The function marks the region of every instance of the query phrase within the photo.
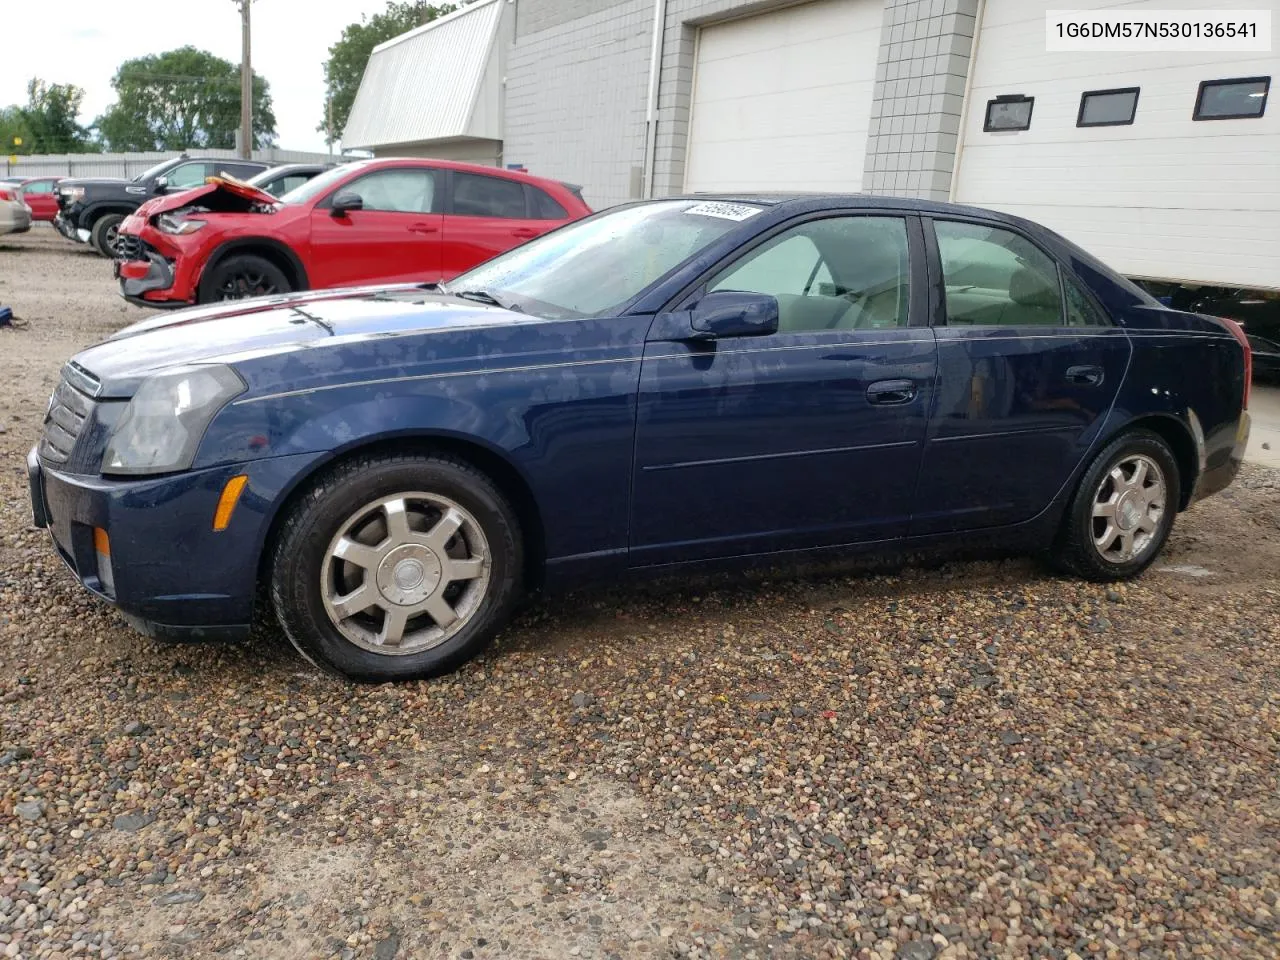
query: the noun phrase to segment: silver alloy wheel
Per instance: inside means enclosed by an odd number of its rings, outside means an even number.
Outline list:
[[[400,655],[418,653],[444,643],[467,624],[479,608],[488,588],[492,560],[487,539],[475,518],[457,502],[435,493],[407,492],[380,499],[361,508],[345,522],[329,544],[321,570],[322,599],[329,618],[345,638],[361,648],[381,654]]]
[[[1162,469],[1154,460],[1144,455],[1135,454],[1120,460],[1101,480],[1094,496],[1092,512],[1092,530],[1094,547],[1105,561],[1118,564],[1127,563],[1141,556],[1154,541],[1167,508],[1167,490]]]

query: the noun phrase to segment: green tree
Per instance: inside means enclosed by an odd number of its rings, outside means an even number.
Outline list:
[[[99,149],[92,139],[88,130],[80,125],[77,121],[85,91],[71,84],[48,84],[37,77],[28,82],[28,104],[17,111],[28,133],[23,139],[28,153],[65,153],[94,152]],[[12,136],[8,142],[12,145]]]
[[[240,122],[240,66],[189,45],[163,53],[127,60],[118,69],[111,82],[118,99],[95,123],[101,137],[112,151],[165,151],[192,148],[234,149]],[[276,123],[267,81],[255,73],[253,80],[253,132],[255,148],[270,146],[274,140]]]
[[[456,10],[460,4],[434,4],[420,0],[408,2],[389,2],[385,11],[371,16],[363,16],[359,22],[348,25],[343,31],[340,39],[329,48],[329,58],[324,67],[326,86],[326,101],[322,108],[324,118],[316,130],[327,133],[326,142],[340,139],[373,48],[386,41]],[[333,134],[328,134],[329,127],[327,113],[331,100]]]
[[[15,105],[0,108],[0,155],[16,154],[30,154],[32,136],[22,109]],[[22,144],[15,144],[15,138],[20,139]]]

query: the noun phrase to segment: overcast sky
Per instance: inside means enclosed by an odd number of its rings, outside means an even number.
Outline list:
[[[48,82],[74,83],[86,91],[81,123],[89,123],[115,100],[110,80],[121,61],[190,44],[238,64],[241,44],[240,18],[235,0],[177,0],[123,4],[102,0],[62,0],[53,7],[23,4],[18,20],[26,22],[26,28],[0,45],[0,105],[25,103],[28,79],[36,75]],[[252,9],[253,36],[251,57],[255,72],[268,80],[277,122],[278,145],[284,149],[325,150],[323,135],[314,130],[322,120],[324,98],[323,65],[329,48],[347,24],[384,8],[387,0],[255,0]]]

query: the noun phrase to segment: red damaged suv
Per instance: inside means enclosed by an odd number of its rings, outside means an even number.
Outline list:
[[[238,181],[214,178],[200,188],[148,201],[120,225],[115,272],[126,300],[147,306],[174,307],[300,290],[378,283],[445,281],[504,251],[591,212],[576,187],[512,171],[447,161],[390,158],[353,162],[322,173],[280,198]]]

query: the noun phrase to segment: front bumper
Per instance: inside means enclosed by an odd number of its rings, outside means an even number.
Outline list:
[[[34,448],[26,459],[34,524],[48,529],[56,551],[85,588],[120,609],[137,628],[148,635],[179,639],[207,639],[244,636],[251,625],[260,554],[276,507],[291,484],[322,454],[306,454],[223,466],[160,477],[127,480],[63,473],[41,463]],[[250,478],[226,531],[211,530],[217,501],[228,480],[242,472]],[[94,539],[95,527],[108,534],[111,575],[102,570]]]
[[[64,213],[60,212],[55,217],[53,221],[54,226],[58,233],[65,238],[75,242],[84,243],[88,241],[87,235],[82,239],[80,235],[82,231],[79,231],[74,222]]]
[[[175,284],[175,272],[173,263],[154,251],[148,251],[143,260],[115,260],[112,273],[120,281],[121,294],[127,301],[141,306],[175,308],[189,305],[188,301],[177,299],[151,299],[145,295],[172,290]]]

